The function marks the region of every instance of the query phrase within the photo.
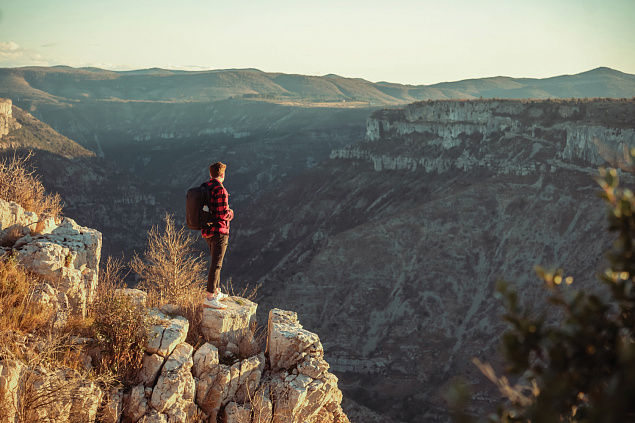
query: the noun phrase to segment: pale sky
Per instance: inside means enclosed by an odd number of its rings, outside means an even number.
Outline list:
[[[189,70],[243,68],[256,68],[263,71],[314,75],[337,74],[342,76],[417,85],[494,76],[541,78],[582,72],[604,66],[635,75],[635,0],[252,0],[0,0],[0,67],[68,65],[74,67],[93,66],[116,71],[156,67]]]

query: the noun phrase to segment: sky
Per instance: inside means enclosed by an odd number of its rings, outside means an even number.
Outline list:
[[[263,71],[310,75],[336,74],[340,76],[415,85],[497,76],[540,78],[578,73],[604,66],[635,75],[635,0],[257,0],[29,0],[1,0],[0,5],[0,67],[49,66],[96,67],[113,70],[158,68],[191,70],[255,68]]]

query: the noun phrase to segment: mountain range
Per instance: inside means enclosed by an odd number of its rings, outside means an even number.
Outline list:
[[[373,83],[359,78],[347,78],[336,75],[314,76],[263,72],[255,69],[235,69],[191,72],[154,69],[118,72],[92,68],[48,67],[0,68],[0,95],[11,99],[19,106],[27,109],[38,103],[73,103],[91,101],[192,102],[206,102],[231,98],[271,101],[283,103],[293,102],[320,103],[346,103],[358,106],[373,106],[405,104],[420,100],[437,99],[514,98],[534,98],[539,99],[556,98],[635,97],[635,76],[604,67],[573,75],[566,75],[543,79],[515,78],[501,76],[425,85],[408,85],[386,82]]]

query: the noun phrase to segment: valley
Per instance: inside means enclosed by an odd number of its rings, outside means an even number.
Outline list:
[[[346,399],[362,405],[385,422],[447,421],[443,392],[455,377],[462,377],[473,387],[474,411],[485,413],[499,393],[469,361],[473,357],[498,365],[497,346],[505,326],[500,317],[502,308],[493,297],[495,282],[501,278],[519,285],[521,302],[544,310],[544,297],[533,267],[562,268],[575,279],[574,288],[597,289],[595,275],[605,267],[602,256],[612,237],[605,230],[605,214],[593,176],[599,166],[616,166],[626,184],[634,183],[623,149],[635,146],[635,92],[629,90],[635,77],[602,68],[579,75],[527,81],[493,78],[446,83],[417,89],[385,83],[372,84],[333,76],[317,78],[265,74],[254,70],[193,74],[156,70],[123,74],[105,71],[48,68],[1,70],[0,96],[12,99],[20,131],[0,138],[5,155],[16,149],[35,148],[34,161],[46,187],[64,197],[66,214],[104,233],[104,255],[126,256],[145,247],[145,232],[168,212],[182,217],[185,190],[205,180],[207,166],[214,161],[227,162],[230,205],[237,210],[222,276],[237,288],[260,285],[257,301],[265,311],[275,307],[294,310],[307,329],[318,334]],[[536,98],[504,100],[505,95]],[[342,107],[342,100],[354,102],[354,107]],[[329,101],[338,102],[338,107],[324,107]],[[586,92],[602,98],[584,99]]]

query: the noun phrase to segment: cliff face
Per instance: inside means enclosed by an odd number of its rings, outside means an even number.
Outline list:
[[[372,162],[375,170],[390,169],[416,170],[420,166],[427,172],[444,172],[454,169],[467,171],[477,168],[485,168],[498,174],[526,175],[546,165],[551,173],[562,167],[578,166],[579,170],[608,163],[619,168],[624,166],[624,147],[635,144],[635,131],[632,124],[635,119],[635,104],[631,101],[539,101],[502,100],[498,101],[455,101],[414,103],[401,110],[385,110],[374,114],[367,122],[367,143],[332,151],[331,159],[365,159]],[[412,140],[409,144],[395,151],[395,143],[389,140]],[[507,157],[500,155],[502,151],[515,154]]]
[[[21,125],[13,118],[12,113],[12,101],[9,99],[0,99],[0,139],[5,135],[6,135],[12,130],[20,128]]]
[[[542,308],[547,305],[538,280],[533,276],[533,266],[561,267],[574,278],[576,288],[598,289],[595,275],[604,268],[602,256],[613,236],[605,231],[604,206],[595,194],[598,189],[592,178],[599,165],[614,165],[627,169],[623,150],[635,147],[635,101],[484,101],[415,103],[403,109],[377,111],[368,121],[365,141],[332,152],[329,159],[235,217],[225,273],[236,281],[261,283],[262,305],[292,307],[309,329],[323,334],[326,356],[340,379],[344,395],[398,421],[444,420],[447,416],[441,393],[454,376],[464,376],[473,386],[478,404],[486,410],[498,394],[469,361],[473,357],[497,363],[499,336],[505,327],[500,318],[502,309],[493,297],[495,282],[501,278],[518,284],[520,302]],[[622,178],[630,185],[634,178],[622,171]]]

